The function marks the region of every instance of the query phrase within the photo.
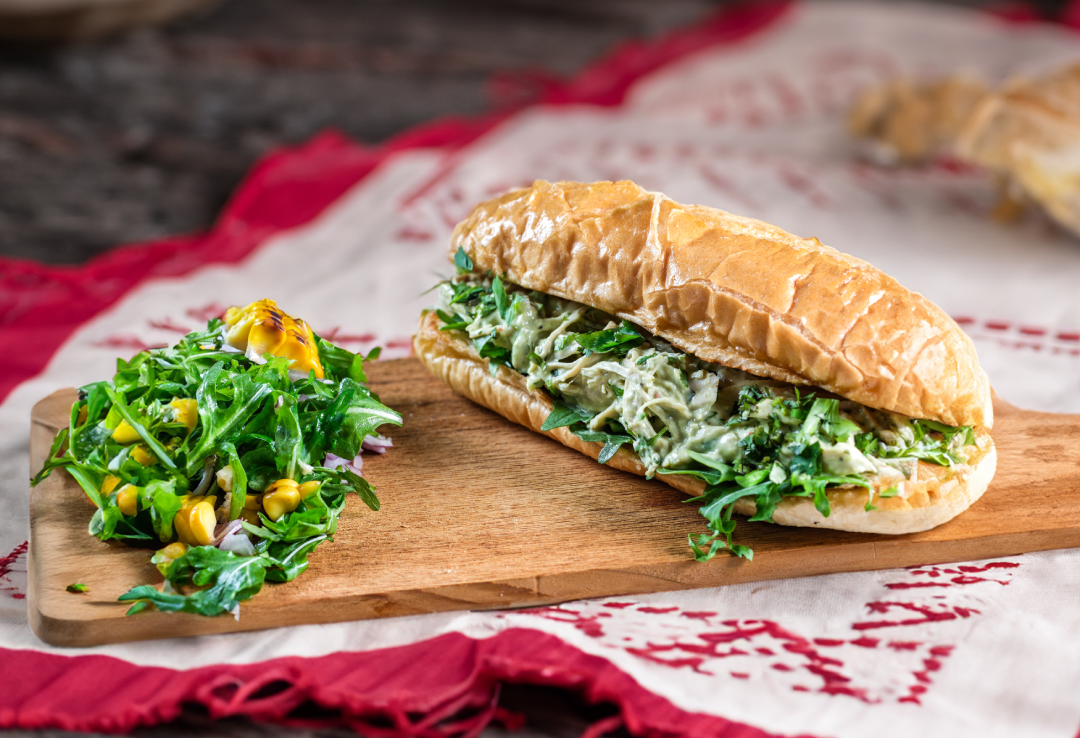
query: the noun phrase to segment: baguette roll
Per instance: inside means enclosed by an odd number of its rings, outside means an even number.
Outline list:
[[[969,338],[936,306],[864,262],[761,222],[700,206],[683,206],[629,182],[581,184],[540,182],[479,205],[454,231],[450,252],[471,261],[472,279],[497,274],[514,289],[513,299],[526,303],[525,290],[541,302],[522,307],[534,312],[554,299],[564,314],[534,316],[532,324],[549,326],[542,353],[558,368],[569,354],[550,328],[593,309],[648,330],[648,338],[608,321],[606,331],[632,347],[630,371],[660,356],[648,369],[682,377],[687,399],[703,392],[719,410],[715,376],[710,397],[705,389],[708,372],[720,373],[736,385],[754,382],[775,386],[771,396],[788,398],[785,407],[800,407],[798,387],[860,408],[864,434],[880,426],[875,418],[906,417],[952,427],[971,426],[966,447],[946,464],[903,458],[904,476],[882,466],[854,450],[852,430],[820,447],[860,458],[866,484],[856,487],[838,476],[825,491],[828,507],[808,496],[783,496],[770,518],[780,524],[893,534],[926,530],[954,517],[982,495],[995,471],[996,455],[989,433],[993,420],[989,386]],[[448,314],[425,313],[414,341],[415,352],[430,370],[461,394],[507,418],[597,459],[605,445],[584,440],[568,427],[542,428],[555,405],[532,371],[548,361],[518,348],[493,365],[470,339],[491,331],[492,340],[510,325],[446,325]],[[670,472],[686,467],[687,454],[670,453],[676,465],[661,468],[657,455],[638,442],[653,433],[631,432],[638,410],[621,416],[603,409],[594,396],[577,399],[593,416],[589,429],[604,429],[601,419],[634,436],[633,452],[625,445],[604,460],[609,466],[662,481],[692,496],[707,490],[703,479]],[[560,380],[598,362],[625,374],[603,349],[581,351],[572,368],[554,369]],[[696,433],[727,427],[700,403],[693,411]],[[791,466],[790,448],[773,444],[771,479],[787,479],[780,460]],[[508,298],[497,279],[486,283],[505,321]],[[733,504],[735,513],[754,515],[762,498],[743,497]],[[692,414],[689,405],[658,411],[658,421]],[[623,393],[641,389],[628,379],[611,408],[623,402]],[[671,431],[671,437],[692,432],[688,427]],[[561,384],[563,394],[578,391]]]

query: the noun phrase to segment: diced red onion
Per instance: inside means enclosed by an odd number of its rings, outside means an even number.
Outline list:
[[[243,528],[239,520],[234,520],[229,523],[224,534],[218,544],[218,546],[221,550],[231,552],[237,555],[244,556],[251,556],[255,554],[255,549]]]
[[[345,467],[362,477],[362,465],[363,463],[362,456],[358,454],[354,459],[350,460],[337,456],[328,452],[322,466],[329,469],[335,469],[341,467]]]
[[[374,436],[370,435],[366,436],[362,443],[362,450],[365,450],[380,454],[385,453],[386,449],[393,446],[392,440],[379,434]]]

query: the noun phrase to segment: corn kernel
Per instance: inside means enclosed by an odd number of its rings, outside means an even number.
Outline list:
[[[265,489],[265,494],[269,494],[283,489],[297,490],[299,486],[296,481],[288,478],[283,478],[272,483]]]
[[[298,487],[298,491],[302,499],[305,499],[315,493],[320,488],[322,483],[318,481],[312,480],[299,485]]]
[[[181,508],[177,513],[174,518],[173,524],[180,542],[191,545],[199,545],[192,534],[190,523],[190,516],[192,508],[199,502],[207,498],[200,496],[185,495],[181,497]]]
[[[111,437],[119,444],[126,445],[138,442],[142,439],[135,430],[126,420],[122,420],[112,432]]]
[[[138,510],[138,498],[139,488],[129,484],[125,484],[116,493],[116,505],[125,516],[133,516],[137,514]]]
[[[290,479],[281,479],[269,486],[263,496],[262,503],[266,516],[276,522],[285,515],[295,510],[299,505],[301,498],[297,483]]]
[[[157,464],[158,460],[157,456],[150,452],[146,445],[140,444],[132,449],[130,456],[136,461],[143,466],[151,466]]]
[[[101,494],[106,496],[112,493],[120,483],[120,479],[118,477],[111,475],[107,475],[104,479],[100,488]]]
[[[245,496],[244,509],[259,511],[262,507],[262,495],[248,494]]]
[[[160,550],[161,554],[171,560],[175,560],[185,555],[188,549],[188,545],[178,541],[179,542],[174,542],[164,547]]]
[[[198,423],[199,419],[198,415],[197,400],[188,398],[176,398],[169,403],[170,407],[174,408],[175,412],[175,421],[181,423],[187,427],[188,433],[192,432]]]
[[[213,541],[217,520],[212,498],[206,498],[194,505],[191,509],[188,521],[192,538],[200,545],[208,545]]]
[[[229,345],[242,350],[250,357],[260,357],[267,354],[292,360],[291,369],[307,372],[313,370],[318,378],[322,378],[324,374],[314,336],[309,326],[303,321],[292,317],[281,311],[273,300],[265,299],[252,303],[245,308],[233,307],[226,312],[225,324],[228,329],[226,341]]]
[[[248,509],[246,508],[241,511],[240,519],[254,525],[261,525],[261,522],[258,516],[258,511],[253,509]]]
[[[232,467],[228,465],[226,465],[216,472],[216,478],[218,486],[225,492],[232,492],[234,484],[234,473]]]

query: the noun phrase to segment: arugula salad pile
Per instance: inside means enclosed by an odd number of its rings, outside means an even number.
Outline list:
[[[365,358],[317,337],[306,324],[282,313],[272,301],[264,300],[210,321],[205,330],[187,334],[173,347],[141,352],[128,361],[118,360],[114,378],[81,387],[67,426],[56,437],[48,460],[32,485],[60,467],[70,473],[96,507],[88,529],[98,539],[157,549],[151,558],[165,578],[164,590],[141,584],[119,599],[134,602],[128,615],[149,607],[209,615],[238,611],[239,604],[259,592],[264,581],[287,582],[307,569],[309,553],[324,541],[331,540],[350,491],[372,509],[380,509],[374,488],[360,475],[362,449],[381,452],[392,443],[376,433],[382,424],[402,425],[401,415],[386,406],[365,385],[364,361],[378,357],[378,348]]]
[[[752,520],[771,521],[776,507],[784,497],[807,497],[826,518],[830,513],[828,487],[853,487],[866,489],[868,512],[876,500],[907,495],[905,484],[916,481],[919,460],[948,467],[965,462],[964,448],[976,442],[971,426],[952,427],[933,421],[914,419],[697,359],[630,323],[584,305],[539,292],[525,290],[494,276],[475,273],[471,259],[460,248],[455,259],[459,275],[439,285],[440,330],[464,332],[495,374],[501,365],[525,375],[530,390],[547,389],[555,402],[542,430],[565,427],[585,441],[604,444],[598,460],[605,464],[624,446],[630,447],[645,466],[648,478],[658,473],[690,475],[706,482],[705,494],[696,498],[709,532],[687,536],[697,561],[708,561],[721,550],[752,559],[751,548],[733,542],[735,502],[748,497],[757,504]]]

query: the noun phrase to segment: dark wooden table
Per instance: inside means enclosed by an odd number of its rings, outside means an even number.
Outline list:
[[[0,47],[0,255],[74,265],[117,245],[207,228],[249,166],[271,148],[301,141],[332,127],[365,143],[377,143],[416,124],[447,114],[475,114],[491,109],[490,80],[493,74],[537,72],[569,77],[622,40],[654,37],[711,13],[722,0],[382,0],[228,0],[214,13],[167,29],[142,31],[119,39],[71,48]],[[510,685],[503,690],[502,704],[529,718],[516,737],[579,735],[590,723],[615,713],[611,706],[588,706],[574,695],[557,690]],[[355,734],[343,729],[297,730],[233,720],[215,723],[193,708],[175,723],[137,731],[134,736],[344,736]],[[8,731],[0,735],[12,738],[59,736],[61,732]],[[1049,18],[1064,5],[1063,0],[1034,2]],[[484,733],[489,738],[510,734],[494,726]],[[991,0],[960,0],[964,5],[991,5]]]

